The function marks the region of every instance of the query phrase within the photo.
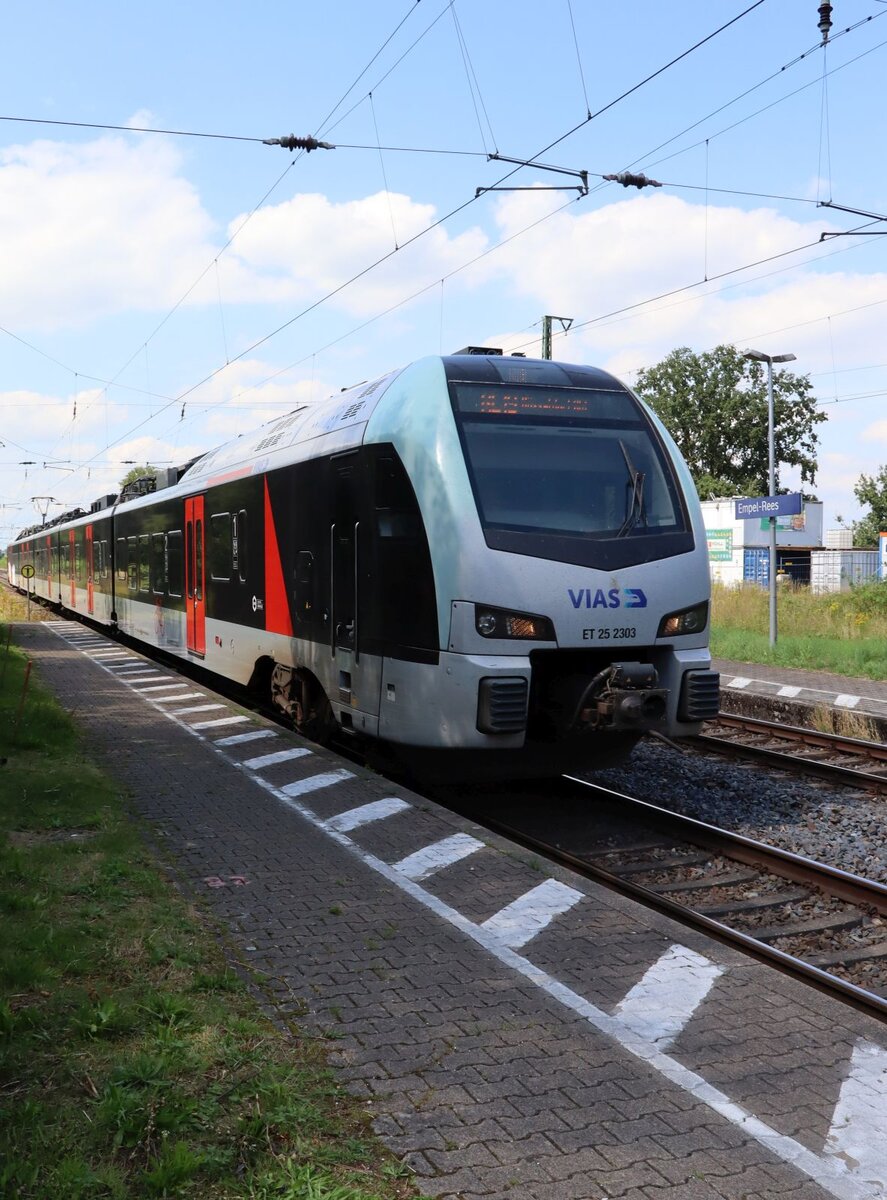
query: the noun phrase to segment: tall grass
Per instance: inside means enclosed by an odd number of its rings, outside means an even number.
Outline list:
[[[777,605],[777,646],[769,648],[769,593],[755,584],[731,588],[715,583],[712,595],[712,652],[718,657],[740,661],[826,670],[845,675],[887,680],[887,583],[870,583],[840,593],[812,594],[808,588],[787,583],[779,585]]]

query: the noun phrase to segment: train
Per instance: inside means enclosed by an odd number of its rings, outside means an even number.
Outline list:
[[[549,776],[624,759],[646,733],[673,739],[695,734],[718,710],[718,680],[709,653],[710,579],[705,529],[694,484],[675,444],[657,417],[624,383],[597,367],[512,355],[481,345],[451,355],[427,357],[289,413],[196,458],[20,533],[8,548],[8,582],[70,612],[242,686],[281,709],[300,733],[322,742],[339,735],[377,741],[438,770],[459,763],[456,774]]]

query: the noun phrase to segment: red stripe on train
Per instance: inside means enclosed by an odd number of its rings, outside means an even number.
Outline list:
[[[265,570],[265,629],[270,632],[293,636],[293,630],[275,526],[266,478],[264,484],[264,506]]]

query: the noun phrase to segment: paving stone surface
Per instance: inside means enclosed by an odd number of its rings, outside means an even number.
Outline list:
[[[239,956],[268,973],[276,1003],[314,1029],[336,1029],[334,1061],[372,1113],[379,1136],[412,1167],[423,1195],[451,1198],[499,1197],[506,1200],[782,1200],[865,1200],[886,1194],[887,1053],[882,1025],[563,870],[539,870],[532,857],[426,801],[223,702],[203,683],[188,687],[247,721],[195,730],[211,714],[185,712],[200,701],[158,702],[78,650],[76,625],[17,626],[16,635],[64,706],[74,710],[95,755],[129,792],[135,810],[149,821],[185,891],[199,897],[227,929]],[[414,881],[397,868],[401,861],[460,832],[484,843],[471,854]],[[656,1026],[657,1011],[700,963],[708,972],[678,1025]],[[670,992],[658,993],[647,972],[678,948],[679,969]],[[373,802],[403,802],[391,815],[344,828]],[[298,747],[310,752],[260,769],[246,765],[260,756]],[[549,875],[559,885],[533,905]]]

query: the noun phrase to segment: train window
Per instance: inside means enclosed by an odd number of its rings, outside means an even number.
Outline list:
[[[66,544],[66,565],[67,577],[70,581],[74,579],[74,546],[72,541],[68,540]]]
[[[100,540],[101,554],[101,579],[108,579],[110,572],[109,540],[105,539]]]
[[[79,539],[78,534],[75,534],[75,577],[78,582],[83,582],[85,574],[84,554],[85,548],[84,542]]]
[[[127,568],[128,586],[129,590],[135,592],[138,588],[138,539],[134,536],[127,538],[127,557],[126,555]]]
[[[150,589],[150,534],[139,535],[138,562],[138,570],[139,592],[148,592]]]
[[[683,530],[683,517],[671,474],[648,430],[642,426],[584,427],[532,423],[467,419],[461,424],[482,522],[485,527],[603,538]],[[634,481],[643,475],[640,492]]]
[[[204,569],[203,558],[204,538],[203,521],[198,519],[195,523],[195,573],[194,592],[195,600],[203,600],[203,591]]]
[[[154,594],[163,594],[166,586],[165,549],[166,539],[164,533],[153,533],[151,541],[151,578],[152,590]]]
[[[232,564],[233,572],[241,582],[246,582],[247,578],[247,514],[245,510],[241,510],[232,516]]]
[[[166,552],[167,556],[166,569],[167,586],[170,596],[179,597],[183,594],[183,542],[181,529],[168,532],[166,539]]]
[[[382,538],[415,538],[421,533],[421,519],[413,491],[408,478],[399,460],[386,456],[376,460],[374,503],[378,536]]]
[[[210,520],[209,557],[210,576],[214,580],[227,582],[231,578],[233,554],[232,518],[230,512],[211,514]]]
[[[126,538],[118,538],[116,541],[116,575],[118,580],[122,582],[127,579],[127,543]]]

